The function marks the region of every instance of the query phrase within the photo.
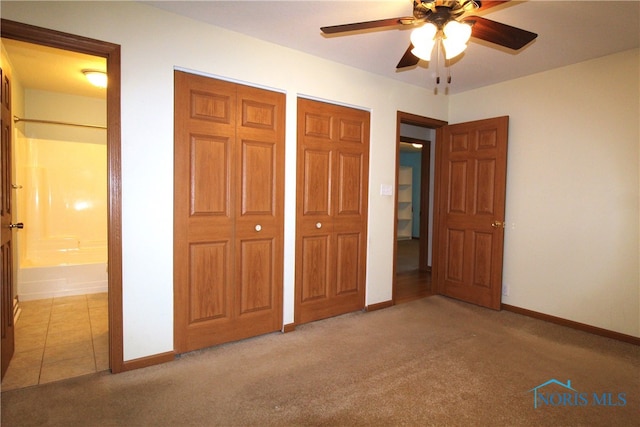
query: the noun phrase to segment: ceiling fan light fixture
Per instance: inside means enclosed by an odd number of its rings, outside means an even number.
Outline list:
[[[424,25],[413,30],[410,38],[413,45],[418,48],[429,45],[434,43],[434,39],[436,35],[437,31],[437,27],[432,23],[428,23]]]
[[[466,44],[470,38],[472,30],[470,25],[466,23],[462,23],[455,20],[451,20],[443,27],[443,32],[447,39],[453,39],[460,43]]]
[[[467,45],[465,44],[460,44],[447,39],[442,40],[444,47],[445,53],[445,57],[447,60],[455,57],[459,55],[466,49]]]
[[[435,44],[435,41],[432,41],[428,44],[426,44],[418,47],[414,47],[411,51],[412,54],[421,59],[425,61],[430,61],[433,48]]]
[[[462,53],[466,49],[468,40],[470,39],[471,33],[471,25],[453,20],[451,20],[444,26],[443,31],[445,36],[442,40],[445,51],[445,58],[450,59],[455,57]]]
[[[435,37],[438,31],[436,26],[432,23],[428,23],[412,31],[411,38],[411,42],[414,47],[411,52],[412,54],[421,59],[429,62],[431,58],[431,53],[436,42]]]

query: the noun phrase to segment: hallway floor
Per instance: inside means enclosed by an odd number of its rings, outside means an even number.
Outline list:
[[[407,302],[433,295],[431,291],[431,271],[420,271],[418,266],[419,244],[419,239],[412,239],[410,240],[400,240],[397,242],[396,261],[396,270],[394,294],[394,303],[398,304]]]
[[[108,346],[108,302],[107,293],[93,294],[20,302],[21,313],[15,325],[15,352],[1,386],[2,391],[42,384],[105,370],[109,369]]]

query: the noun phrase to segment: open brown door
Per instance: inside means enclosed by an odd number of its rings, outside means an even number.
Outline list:
[[[11,117],[10,85],[8,77],[0,69],[1,91],[1,127],[0,166],[0,238],[0,256],[1,304],[0,308],[1,326],[1,376],[4,376],[14,352],[13,295],[12,231],[11,214]]]
[[[436,180],[437,193],[436,207],[437,211],[436,234],[434,241],[434,279],[438,293],[493,309],[500,309],[501,302],[507,153],[508,116],[483,120],[446,126],[441,129],[441,136],[436,144],[439,152],[438,170]]]

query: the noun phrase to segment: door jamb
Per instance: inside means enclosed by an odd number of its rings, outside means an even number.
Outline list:
[[[121,92],[120,45],[8,20],[1,18],[0,33],[2,37],[65,50],[78,52],[105,58],[107,64],[108,86],[106,90],[107,116],[107,156],[108,190],[108,296],[109,330],[109,363],[112,373],[125,371],[123,348],[122,272],[121,163],[121,115],[120,106]]]
[[[401,136],[400,138],[401,124],[407,124],[436,130],[436,149],[434,173],[435,178],[434,185],[434,207],[432,245],[432,253],[436,255],[437,229],[437,224],[439,224],[439,218],[437,206],[437,202],[439,198],[438,183],[439,185],[438,173],[440,169],[441,156],[438,149],[442,136],[441,128],[449,123],[448,122],[400,111],[397,111],[396,142],[396,151],[395,190],[394,197],[395,205],[394,209],[393,260],[393,273],[392,300],[395,305],[396,277],[396,271],[397,241],[398,203],[397,197],[398,189],[399,170],[400,164],[399,159]],[[437,272],[437,263],[432,261],[432,283],[437,283],[435,279]]]

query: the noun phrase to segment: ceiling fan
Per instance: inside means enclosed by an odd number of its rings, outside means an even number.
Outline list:
[[[443,45],[446,59],[450,59],[463,52],[470,37],[474,37],[483,40],[514,50],[518,50],[525,46],[536,38],[537,34],[518,28],[470,14],[479,11],[483,11],[509,1],[451,0],[431,0],[421,1],[413,0],[413,16],[385,19],[322,27],[321,31],[326,34],[331,34],[377,28],[392,27],[400,25],[416,27],[411,35],[411,43],[396,68],[399,69],[416,65],[420,59],[429,61],[433,47]]]

